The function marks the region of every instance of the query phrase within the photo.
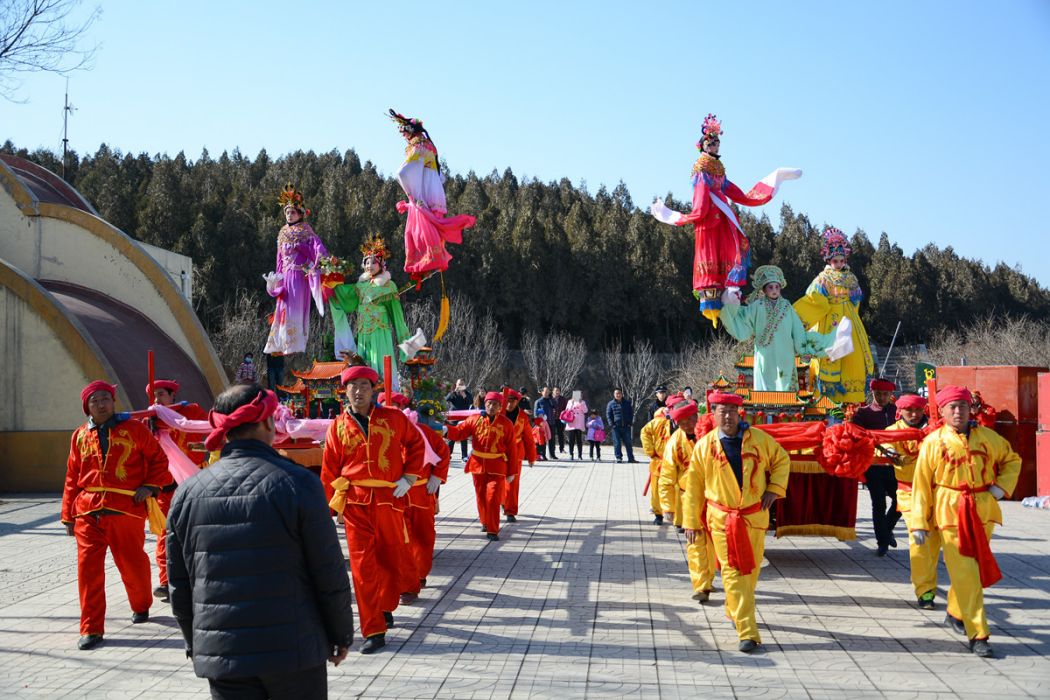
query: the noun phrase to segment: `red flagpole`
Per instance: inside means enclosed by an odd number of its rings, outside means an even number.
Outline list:
[[[385,400],[385,404],[388,408],[393,406],[392,395],[392,378],[393,374],[392,363],[392,357],[388,355],[384,357],[383,365]]]

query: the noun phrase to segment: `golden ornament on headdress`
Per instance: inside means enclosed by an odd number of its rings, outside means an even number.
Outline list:
[[[366,239],[365,243],[360,248],[363,258],[374,257],[380,258],[386,260],[389,255],[382,237],[378,234],[374,234]]]
[[[290,183],[287,183],[279,195],[278,202],[282,209],[290,205],[298,209],[302,210],[306,209],[303,195]]]

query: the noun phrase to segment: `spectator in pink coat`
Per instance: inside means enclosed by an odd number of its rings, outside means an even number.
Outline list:
[[[573,447],[575,446],[581,461],[582,457],[583,437],[586,430],[586,416],[588,412],[588,406],[582,398],[582,393],[579,389],[572,392],[572,398],[568,401],[565,412],[572,414],[572,420],[565,421],[565,430],[568,436],[570,460],[573,460]]]

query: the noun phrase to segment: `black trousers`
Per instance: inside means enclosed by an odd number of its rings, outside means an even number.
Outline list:
[[[589,456],[592,460],[595,459],[601,460],[601,443],[595,440],[588,440],[589,450]]]
[[[872,505],[872,518],[877,544],[888,546],[894,540],[893,531],[901,515],[897,510],[897,482],[894,471],[893,466],[876,464],[868,468],[865,473],[865,478]],[[885,502],[889,498],[889,509]]]
[[[326,700],[328,696],[327,689],[326,666],[322,665],[287,673],[241,678],[208,679],[212,698],[218,700]]]
[[[574,448],[575,447],[579,457],[582,461],[583,431],[581,430],[571,430],[566,432],[568,432],[570,457],[572,457]]]
[[[556,435],[559,450],[563,452],[565,451],[565,424],[559,420],[552,426]]]
[[[557,459],[558,446],[559,438],[563,439],[563,433],[559,437],[559,430],[563,430],[563,424],[558,420],[556,421],[548,421],[548,425],[551,431],[551,437],[547,444],[549,451],[549,455],[551,459]]]
[[[465,440],[460,441],[462,459],[466,461],[468,456],[467,453],[467,447],[469,441]],[[448,444],[450,452],[450,457],[454,456],[455,448],[455,441],[449,440]]]

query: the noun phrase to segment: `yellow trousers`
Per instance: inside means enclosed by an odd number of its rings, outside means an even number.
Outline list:
[[[963,621],[969,639],[983,639],[988,637],[990,633],[984,608],[983,586],[981,586],[979,568],[975,558],[963,556],[959,551],[959,543],[957,529],[951,528],[940,531],[943,547],[945,561],[951,584],[948,595],[948,614]],[[990,541],[994,528],[994,523],[985,523],[985,531]]]
[[[709,533],[705,530],[697,535],[694,544],[687,544],[686,550],[687,560],[691,581],[694,593],[713,590],[713,585],[716,567],[714,545]]]
[[[748,528],[748,534],[754,554],[755,568],[750,574],[744,575],[734,568],[728,567],[728,550],[725,532],[715,530],[711,533],[717,558],[721,565],[721,573],[725,598],[725,607],[727,615],[736,625],[738,636],[741,641],[749,639],[760,643],[761,639],[757,625],[755,610],[755,592],[760,572],[760,566],[763,559],[766,531],[755,528]]]
[[[674,491],[675,500],[674,503],[674,526],[679,528],[683,526],[684,515],[682,501],[682,492],[676,485]]]
[[[650,478],[649,493],[650,506],[653,513],[661,516],[663,512],[661,505],[660,498],[660,490],[658,476],[653,476]]]
[[[929,592],[935,592],[937,587],[937,575],[938,561],[942,547],[941,532],[935,529],[928,532],[926,541],[922,546],[915,543],[909,530],[909,551],[911,580],[917,598]]]

